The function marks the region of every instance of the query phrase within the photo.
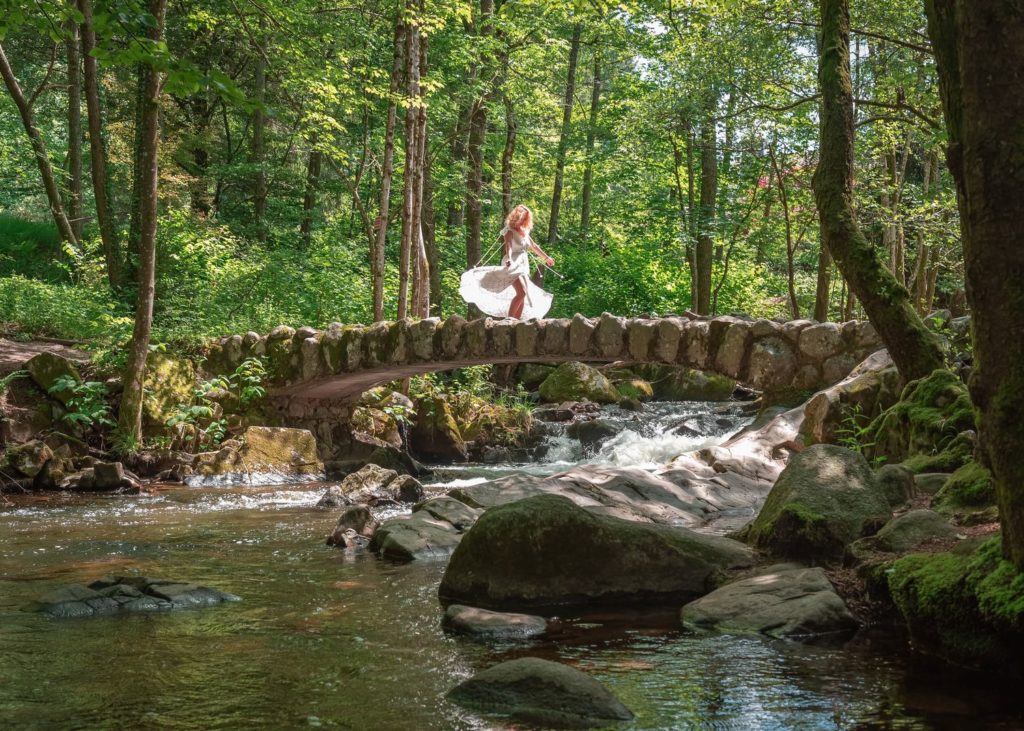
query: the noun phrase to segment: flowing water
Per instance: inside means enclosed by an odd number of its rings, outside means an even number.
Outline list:
[[[529,643],[483,644],[442,632],[436,588],[444,567],[435,561],[396,565],[356,552],[327,548],[323,542],[336,516],[313,508],[323,484],[274,487],[166,488],[155,495],[135,497],[59,496],[20,499],[0,509],[0,729],[292,729],[315,728],[409,730],[506,728],[498,721],[474,716],[444,701],[444,692],[475,671],[512,656],[535,655],[576,665],[600,679],[638,715],[633,729],[1023,728],[1022,701],[990,678],[953,674],[910,659],[899,636],[863,634],[843,647],[811,647],[746,637],[688,635],[677,629],[675,607],[639,613],[567,617],[555,637]],[[195,581],[240,595],[244,601],[196,611],[57,621],[24,610],[34,599],[59,586],[123,572]],[[635,424],[634,437],[615,437],[641,464],[646,453],[656,462],[671,439],[707,439],[680,435],[673,420],[692,411],[717,419],[712,406],[660,406]],[[551,472],[574,460],[615,461],[618,450],[575,453],[556,431],[549,439],[548,460],[532,468]],[[445,482],[473,480],[515,467],[507,466],[446,471],[433,491],[443,491]],[[719,424],[717,439],[741,423]]]

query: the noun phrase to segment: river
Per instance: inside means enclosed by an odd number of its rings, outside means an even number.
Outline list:
[[[632,613],[565,617],[555,636],[532,642],[484,644],[442,632],[436,588],[445,566],[437,561],[398,565],[323,545],[337,514],[314,509],[324,485],[198,488],[164,487],[156,495],[132,497],[54,495],[18,498],[0,509],[0,729],[289,729],[316,728],[401,730],[505,728],[500,723],[474,716],[444,701],[445,692],[475,671],[516,656],[534,655],[566,662],[594,674],[637,714],[632,729],[869,729],[1023,728],[1024,701],[989,677],[952,672],[910,657],[903,638],[890,632],[863,632],[844,646],[810,646],[745,637],[688,635],[677,628],[677,606]],[[582,460],[656,466],[669,453],[719,440],[744,422],[740,416],[707,404],[662,404],[637,417],[610,409],[605,415],[624,428],[612,442],[588,454],[553,427],[544,459],[527,465],[473,466],[439,471],[431,492],[515,470],[551,472]],[[240,595],[244,601],[198,611],[57,621],[24,610],[34,599],[63,584],[85,582],[118,571],[204,583]],[[702,437],[678,425],[703,423]]]

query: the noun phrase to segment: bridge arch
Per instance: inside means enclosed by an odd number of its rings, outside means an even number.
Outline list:
[[[254,332],[223,338],[210,349],[206,369],[219,374],[232,372],[246,357],[267,357],[272,378],[269,396],[276,400],[350,403],[375,385],[418,374],[484,364],[586,362],[664,363],[719,373],[763,391],[818,390],[838,382],[881,344],[873,327],[868,322],[824,323],[802,320],[782,323],[727,316],[712,318],[681,316],[626,318],[605,313],[601,317],[518,321],[486,318],[468,321],[460,316],[377,323],[369,326],[333,324],[325,330],[279,326],[264,336]]]

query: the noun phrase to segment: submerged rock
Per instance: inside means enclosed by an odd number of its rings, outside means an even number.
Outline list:
[[[700,596],[713,589],[729,570],[751,566],[753,552],[736,541],[669,526],[639,523],[595,514],[581,508],[565,497],[543,495],[490,509],[471,527],[455,550],[438,589],[443,600],[496,609],[511,609],[583,604],[592,605]]]
[[[225,602],[241,600],[237,596],[208,587],[187,583],[136,576],[117,576],[94,581],[87,586],[72,585],[56,590],[44,596],[36,603],[35,610],[53,618],[76,618],[127,612],[160,611],[175,609],[205,607]]]
[[[354,505],[346,508],[340,516],[333,531],[326,540],[327,545],[346,547],[358,544],[356,537],[370,538],[374,535],[379,525],[368,508],[362,505]]]
[[[633,714],[599,682],[583,672],[562,664],[536,658],[521,658],[499,664],[481,672],[451,690],[447,697],[455,703],[480,712],[509,717],[515,721],[537,724],[551,728],[583,728],[602,727],[613,723],[633,720]]]
[[[891,518],[891,508],[867,462],[862,455],[834,445],[815,445],[793,457],[774,485],[757,517],[742,533],[749,542],[778,556],[813,563],[828,562],[840,558],[848,544],[880,527]]]
[[[755,575],[726,585],[682,608],[681,619],[684,626],[690,629],[713,630],[730,633],[751,633],[804,641],[808,641],[827,635],[846,634],[857,628],[857,622],[835,590],[822,569],[783,563],[758,571]]]
[[[442,625],[452,631],[481,638],[496,639],[530,638],[542,635],[547,631],[547,621],[542,617],[524,614],[496,612],[469,606],[454,604],[447,608],[442,619]]]

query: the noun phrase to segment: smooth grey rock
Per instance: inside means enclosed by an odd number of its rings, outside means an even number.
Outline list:
[[[57,590],[41,598],[35,605],[36,610],[53,618],[71,618],[113,614],[123,612],[156,611],[175,609],[204,607],[226,602],[240,600],[237,596],[204,586],[135,576],[117,576],[94,581],[89,586],[71,585]]]
[[[875,475],[880,488],[891,506],[895,508],[907,503],[916,495],[915,478],[911,471],[900,465],[885,465],[876,471]]]
[[[453,702],[476,711],[510,717],[514,721],[525,722],[551,728],[593,728],[633,719],[633,714],[600,683],[581,671],[562,664],[536,658],[521,658],[502,663],[481,672],[452,689],[447,696]]]
[[[442,625],[452,631],[477,637],[491,639],[531,638],[544,634],[547,629],[547,621],[542,617],[524,614],[496,612],[469,606],[454,604],[447,608],[442,620]]]
[[[823,569],[783,564],[766,568],[755,575],[726,585],[684,606],[681,611],[682,624],[689,629],[714,630],[731,633],[751,633],[804,641],[827,635],[845,634],[857,628],[858,623],[832,586]]]

